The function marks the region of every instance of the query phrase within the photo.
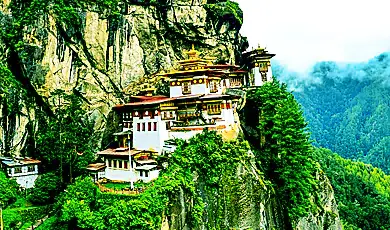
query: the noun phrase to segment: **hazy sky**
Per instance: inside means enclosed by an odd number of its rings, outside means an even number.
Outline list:
[[[278,56],[274,58],[294,71],[303,71],[308,69],[317,61],[333,61],[348,62],[365,61],[385,51],[390,51],[390,0],[278,0],[236,0],[244,12],[244,23],[240,33],[247,37],[251,46],[255,46],[259,43]]]

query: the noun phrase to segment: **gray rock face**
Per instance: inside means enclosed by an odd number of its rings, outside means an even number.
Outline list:
[[[53,15],[42,15],[40,21],[25,30],[24,40],[27,44],[29,57],[23,66],[26,71],[26,76],[31,83],[34,89],[43,100],[50,107],[54,109],[55,105],[52,94],[56,89],[62,89],[69,93],[77,90],[88,102],[88,111],[93,115],[100,114],[95,127],[97,134],[104,134],[108,115],[113,105],[123,102],[123,92],[133,93],[138,90],[133,88],[131,83],[143,77],[147,78],[152,75],[162,70],[172,68],[178,59],[184,58],[183,50],[189,50],[192,44],[206,56],[213,56],[230,63],[235,63],[240,54],[247,46],[246,39],[241,37],[239,30],[240,25],[229,18],[215,16],[211,17],[205,0],[173,0],[167,2],[167,6],[161,7],[152,5],[148,6],[140,4],[122,4],[122,14],[114,20],[92,11],[83,12],[82,38],[66,37],[72,33],[72,28],[66,28],[65,31],[59,30],[58,23]],[[13,127],[17,132],[9,132],[0,127],[1,139],[7,138],[12,139],[9,144],[13,154],[19,155],[24,146],[23,136],[26,136],[26,124],[32,122],[36,128],[33,115],[31,116],[9,116],[10,122],[19,121]],[[12,18],[12,12],[6,7],[13,3],[7,0],[2,0],[0,6],[2,19],[7,18]],[[6,61],[9,56],[1,55],[0,60]],[[26,109],[35,108],[35,105],[25,105]]]
[[[289,229],[290,223],[286,223],[287,219],[284,214],[283,209],[271,186],[270,182],[266,181],[258,172],[260,171],[251,163],[247,165],[242,165],[237,171],[237,186],[226,185],[221,181],[219,190],[213,190],[205,187],[202,183],[200,178],[198,178],[198,190],[202,199],[205,204],[205,211],[203,224],[199,226],[195,226],[190,227],[188,213],[192,208],[192,201],[182,190],[178,195],[176,204],[172,207],[171,212],[166,214],[166,217],[162,226],[162,230],[175,229],[213,229],[215,223],[222,220],[223,225],[222,229],[243,229],[264,230]],[[332,187],[328,179],[323,173],[319,173],[318,178],[320,182],[319,194],[321,207],[315,212],[311,213],[306,217],[297,220],[295,229],[300,230],[341,230],[342,228]],[[221,224],[215,227],[221,227]]]

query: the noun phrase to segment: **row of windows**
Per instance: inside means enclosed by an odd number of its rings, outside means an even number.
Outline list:
[[[175,116],[175,111],[165,111],[167,112],[162,112],[161,115],[162,119],[173,119]]]
[[[137,123],[137,131],[141,132],[141,131],[157,131],[157,122],[143,122],[141,123]],[[146,130],[146,126],[147,126],[147,130]],[[153,129],[152,127],[153,125]]]
[[[35,166],[33,165],[29,165],[31,166],[27,166],[27,172],[35,172]],[[22,171],[22,167],[14,167],[14,172],[15,174],[20,173],[24,172]],[[9,174],[11,174],[11,170],[10,172],[11,169],[7,169],[9,170]]]
[[[149,176],[149,172],[147,171],[140,170],[140,177],[148,177]]]
[[[157,115],[158,115],[158,111],[157,110],[155,111],[135,111],[134,113],[134,117],[139,117],[139,119],[141,119],[145,116],[150,116],[151,120],[152,119]],[[122,113],[122,120],[125,121],[131,121],[133,117],[133,116],[132,112],[125,112],[127,113]]]
[[[109,168],[127,169],[130,169],[128,162],[130,161],[126,160],[106,160],[106,163]]]
[[[191,82],[183,82],[181,86],[182,86],[182,94],[191,94]],[[210,81],[207,87],[210,87],[210,91],[211,93],[215,93],[218,92],[218,88],[219,82],[217,81]],[[225,86],[226,86],[226,82],[224,81]]]

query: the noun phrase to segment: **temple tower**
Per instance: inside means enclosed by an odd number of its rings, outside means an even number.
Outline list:
[[[272,76],[271,61],[270,63],[271,58],[275,56],[275,54],[271,54],[266,51],[266,49],[259,46],[259,47],[250,51],[243,53],[243,57],[248,67],[249,71],[247,82],[248,87],[249,86],[261,86],[266,82],[271,82],[272,80]]]

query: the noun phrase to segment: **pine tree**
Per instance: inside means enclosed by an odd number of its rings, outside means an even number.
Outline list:
[[[302,110],[292,94],[287,91],[287,86],[275,80],[271,83],[267,83],[261,87],[254,90],[249,91],[247,97],[252,107],[251,110],[256,111],[259,123],[257,129],[260,139],[260,150],[257,155],[258,160],[268,176],[274,184],[276,193],[281,199],[283,206],[287,208],[288,215],[292,222],[296,221],[299,217],[303,217],[315,206],[310,199],[313,195],[317,185],[315,175],[318,169],[316,164],[312,159],[312,149],[309,139],[309,134],[306,128],[307,125],[302,115]],[[256,113],[251,112],[252,116]]]

